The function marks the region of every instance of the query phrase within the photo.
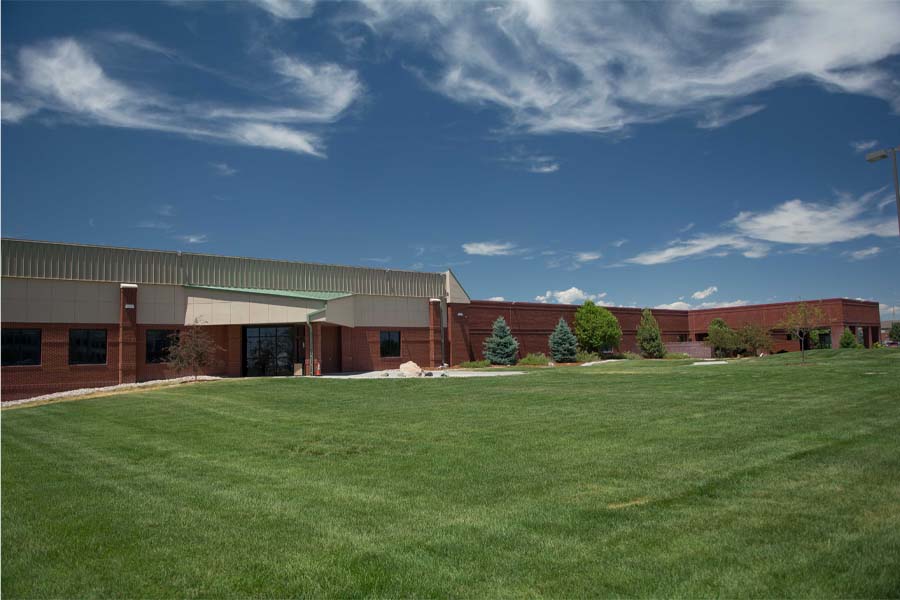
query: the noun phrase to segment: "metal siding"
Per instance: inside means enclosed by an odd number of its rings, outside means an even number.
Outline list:
[[[5,239],[2,243],[2,276],[48,279],[121,282],[142,284],[191,285],[288,290],[326,291],[378,295],[422,297],[440,297],[444,295],[444,274],[376,269],[172,252],[141,250]]]

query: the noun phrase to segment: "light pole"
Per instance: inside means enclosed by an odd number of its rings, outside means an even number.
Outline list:
[[[898,179],[897,152],[900,151],[900,146],[894,148],[884,149],[872,152],[866,155],[866,160],[871,163],[887,158],[889,154],[892,157],[896,202],[898,214],[898,228],[900,228],[900,179]]]

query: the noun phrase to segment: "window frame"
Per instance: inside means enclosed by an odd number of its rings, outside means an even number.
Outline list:
[[[168,343],[164,349],[163,354],[167,353],[169,349],[174,342],[173,337],[179,333],[179,330],[175,329],[146,329],[144,333],[145,341],[145,357],[144,364],[165,364],[167,361],[162,356],[157,360],[151,360],[150,337],[151,332],[157,333],[160,332],[164,333],[163,339],[168,341]]]
[[[68,366],[103,366],[108,365],[109,351],[109,337],[107,328],[70,328],[68,342]],[[104,349],[103,362],[91,362],[73,361],[73,334],[77,332],[102,332],[104,340]]]
[[[402,357],[402,330],[379,330],[379,354],[381,359],[394,359]],[[389,339],[385,339],[386,334],[389,336],[396,333],[396,354],[385,354],[385,350],[384,348],[386,343],[393,345],[394,341]]]
[[[3,367],[38,367],[42,366],[42,328],[33,328],[12,327],[8,328],[2,328],[2,332],[0,335],[6,334],[8,332],[37,332],[37,363],[17,363],[7,364],[2,362],[2,356],[0,356],[0,364]],[[3,346],[5,347],[8,345],[4,343]]]

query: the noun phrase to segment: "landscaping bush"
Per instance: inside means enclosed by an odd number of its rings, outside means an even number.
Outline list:
[[[592,301],[586,300],[582,306],[577,309],[575,316],[575,333],[579,348],[584,351],[591,352],[604,352],[616,349],[623,338],[621,328],[616,318],[610,311],[603,307],[595,305]]]
[[[511,331],[504,318],[501,316],[494,321],[492,335],[485,340],[483,344],[483,351],[485,358],[493,364],[502,365],[512,365],[516,363],[516,359],[518,352],[518,341],[511,335]]]
[[[839,344],[841,348],[859,348],[861,347],[855,334],[849,329],[845,329],[841,336]]]
[[[643,358],[640,354],[629,351],[626,351],[615,357],[630,360],[639,360]]]
[[[742,349],[738,334],[721,319],[717,318],[711,321],[708,327],[708,336],[706,342],[711,348],[713,355],[717,358],[721,358],[734,356]]]
[[[482,368],[491,367],[491,362],[486,359],[485,360],[469,361],[460,363],[458,367],[467,368]]]
[[[545,366],[549,364],[550,360],[544,353],[530,353],[519,360],[517,364],[527,366]]]
[[[579,350],[576,354],[576,362],[583,363],[600,361],[601,359],[600,355],[596,353]]]
[[[693,358],[689,354],[683,353],[667,353],[664,358],[668,360],[684,360]]]
[[[637,331],[637,341],[640,352],[645,358],[664,358],[666,354],[666,349],[662,341],[660,329],[658,323],[649,308],[643,310],[640,322]]]
[[[549,344],[551,356],[555,362],[564,363],[575,362],[577,353],[577,340],[575,336],[564,319],[560,318],[559,322],[551,335],[549,339]]]

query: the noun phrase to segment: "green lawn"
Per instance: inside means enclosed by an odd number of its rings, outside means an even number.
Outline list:
[[[805,367],[794,354],[698,368],[681,361],[626,361],[590,367],[532,370],[526,376],[488,379],[384,380],[234,380],[2,411],[2,592],[4,597],[421,596],[711,596],[900,597],[900,351],[813,351]]]

